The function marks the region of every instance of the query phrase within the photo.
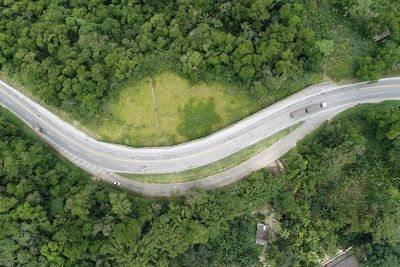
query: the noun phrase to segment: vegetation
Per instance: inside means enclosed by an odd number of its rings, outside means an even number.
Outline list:
[[[167,69],[174,70],[196,81],[208,77],[228,82],[233,81],[245,84],[253,84],[267,98],[268,93],[263,84],[275,83],[281,85],[306,72],[314,72],[321,67],[323,56],[319,50],[314,48],[315,34],[306,20],[300,19],[307,14],[303,4],[288,1],[258,1],[253,3],[245,1],[215,3],[211,1],[188,3],[169,1],[153,1],[145,3],[85,2],[74,1],[67,4],[57,1],[40,1],[34,5],[29,1],[3,1],[0,11],[3,18],[0,23],[2,51],[0,55],[0,61],[3,71],[18,78],[48,103],[86,119],[101,114],[104,96],[113,95],[127,80]]]
[[[339,246],[346,247],[351,244],[375,243],[394,249],[399,248],[400,238],[397,226],[400,219],[400,185],[398,177],[400,171],[398,162],[400,150],[399,143],[400,102],[388,102],[380,105],[364,105],[341,114],[332,123],[327,123],[314,133],[301,141],[297,148],[286,155],[284,161],[288,168],[283,178],[285,191],[279,198],[274,200],[274,206],[282,213],[281,238],[274,245],[271,252],[277,264],[281,266],[306,266],[317,260],[326,251],[333,251]]]
[[[391,34],[389,38],[368,45],[368,53],[356,61],[356,76],[363,80],[376,80],[380,78],[385,71],[399,71],[398,61],[400,63],[400,15],[400,2],[388,0],[378,1],[336,0],[331,0],[333,6],[337,8],[341,14],[345,15],[359,32],[371,39],[382,34],[385,30],[389,30]]]
[[[86,174],[55,157],[50,149],[12,123],[16,118],[4,114],[0,119],[0,266],[208,266],[257,266],[259,248],[252,242],[255,232],[256,210],[264,204],[271,203],[281,223],[277,230],[279,237],[269,250],[268,259],[271,266],[312,266],[326,253],[351,244],[359,248],[360,261],[373,266],[398,265],[400,241],[398,226],[400,222],[400,105],[394,101],[379,105],[365,105],[345,113],[307,137],[283,158],[287,171],[283,176],[275,177],[265,171],[255,172],[241,182],[220,190],[190,192],[186,197],[175,197],[168,200],[152,200],[128,194],[106,186],[92,183]],[[196,84],[203,80],[234,84],[243,89],[260,106],[269,104],[321,78],[323,72],[337,80],[354,77],[374,81],[387,72],[398,72],[400,33],[400,2],[388,0],[376,1],[340,0],[312,1],[307,2],[286,0],[192,1],[56,1],[0,0],[0,70],[30,89],[35,96],[85,122],[98,121],[110,112],[109,99],[116,100],[131,83],[167,71],[172,71]],[[181,103],[181,121],[177,121],[173,130],[186,140],[199,137],[237,119],[240,115],[227,122],[218,110],[217,97],[214,106],[207,98]],[[144,144],[149,141],[130,135],[120,135],[130,144]],[[391,36],[374,43],[373,37],[389,28]],[[197,129],[190,128],[192,120],[206,122]],[[173,133],[162,142],[173,143],[179,139]],[[199,111],[207,110],[205,118],[199,117]]]
[[[7,77],[19,82],[31,90],[33,95],[71,115],[83,125],[88,125],[89,130],[100,138],[129,145],[167,145],[185,141],[200,134],[191,132],[184,134],[176,128],[179,121],[172,115],[171,122],[162,119],[178,112],[187,103],[176,103],[174,98],[177,89],[170,86],[164,86],[168,92],[158,97],[160,109],[149,110],[153,105],[149,92],[133,89],[133,93],[126,93],[130,88],[148,86],[150,78],[157,82],[157,74],[167,71],[173,72],[195,84],[206,79],[212,85],[214,80],[242,90],[240,97],[252,98],[254,105],[249,111],[237,114],[225,121],[223,113],[227,109],[215,109],[221,118],[221,123],[202,128],[213,131],[241,118],[263,106],[270,104],[312,83],[320,81],[323,73],[334,80],[350,79],[356,76],[361,79],[377,79],[385,72],[398,73],[399,51],[399,4],[395,1],[342,1],[332,0],[300,2],[268,0],[246,1],[203,1],[199,2],[161,1],[131,2],[99,1],[91,2],[73,1],[66,3],[62,1],[19,1],[2,1],[0,7],[0,71]],[[391,36],[375,43],[372,38],[387,28],[391,30]],[[110,122],[115,120],[122,129],[114,136]],[[132,115],[140,106],[147,116]],[[176,104],[173,108],[163,108],[162,102]],[[116,108],[118,99],[125,108]],[[127,94],[132,97],[126,99],[122,97]]]
[[[1,116],[0,123],[0,244],[0,266],[26,265],[43,266],[75,265],[136,266],[190,266],[202,264],[206,266],[255,266],[260,265],[257,256],[261,249],[254,244],[255,224],[260,217],[255,212],[267,203],[271,203],[281,224],[277,229],[278,236],[268,253],[268,262],[274,266],[313,266],[324,253],[352,244],[359,248],[360,261],[367,259],[369,266],[394,266],[398,263],[400,208],[399,160],[400,146],[400,104],[396,101],[377,105],[364,105],[346,112],[308,136],[283,158],[287,173],[277,177],[265,171],[256,172],[240,182],[223,189],[206,192],[202,190],[191,191],[186,197],[175,197],[168,200],[153,200],[131,195],[91,181],[85,174],[73,167],[58,160],[48,148],[30,137],[10,123],[10,115]]]
[[[368,55],[368,47],[372,42],[371,36],[363,34],[358,28],[354,26],[352,22],[345,18],[337,8],[333,8],[331,4],[326,1],[319,1],[318,2],[309,1],[309,5],[308,9],[312,20],[312,24],[314,29],[321,38],[328,40],[320,44],[320,47],[326,55],[326,59],[324,67],[324,73],[327,79],[331,79],[337,82],[344,81],[348,81],[354,79],[356,75],[357,63],[362,57]]]
[[[182,111],[183,117],[181,121],[178,126],[178,131],[181,135],[185,136],[190,139],[196,139],[207,136],[211,132],[213,132],[213,129],[221,120],[220,116],[216,113],[214,99],[210,98],[205,102],[201,102],[190,99],[188,103],[184,107]]]
[[[384,244],[385,245],[379,244],[373,244],[368,242],[361,245],[356,251],[359,259],[360,267],[394,267],[398,265],[400,261],[400,245],[393,246]]]
[[[0,223],[2,231],[0,233],[0,265],[5,266],[27,265],[40,266],[58,266],[71,265],[92,266],[96,265],[113,266],[164,266],[173,260],[188,262],[194,257],[206,260],[216,258],[208,252],[220,251],[221,261],[226,261],[224,249],[217,250],[206,248],[213,244],[217,248],[221,237],[230,232],[236,232],[235,227],[247,227],[247,234],[238,235],[226,244],[226,248],[233,247],[239,242],[249,241],[253,226],[243,225],[238,217],[249,211],[249,205],[260,206],[264,200],[257,200],[255,194],[246,192],[253,183],[261,183],[259,189],[269,196],[274,194],[273,185],[263,183],[264,178],[262,174],[256,174],[247,182],[239,184],[227,191],[215,191],[211,194],[203,191],[195,191],[184,198],[174,198],[170,200],[151,200],[121,192],[102,185],[95,184],[83,173],[75,168],[58,161],[49,148],[28,137],[9,122],[5,116],[0,117]],[[183,256],[184,251],[192,250],[193,256]],[[253,243],[247,247],[251,252],[257,249]],[[237,205],[233,206],[229,201],[235,201]],[[250,258],[242,261],[257,261]],[[254,221],[247,216],[249,222]]]
[[[252,103],[251,99],[241,90],[232,86],[214,83],[199,83],[193,84],[172,72],[163,72],[163,73],[142,79],[122,89],[117,96],[106,104],[104,108],[106,112],[99,119],[90,121],[84,126],[88,132],[97,137],[106,141],[134,146],[154,146],[171,145],[187,141],[200,129],[205,136],[243,118],[256,111],[259,107]],[[190,125],[183,134],[179,134],[178,127],[188,116],[185,112],[186,108],[196,116],[205,110],[190,109],[190,103],[198,104],[212,100],[214,104],[213,111],[221,119],[216,123],[212,123],[212,127],[205,127],[211,123],[208,117],[199,117],[196,126]]]
[[[180,172],[161,174],[147,174],[145,175],[139,174],[119,173],[123,176],[135,180],[148,183],[173,183],[197,180],[202,179],[221,172],[233,167],[247,160],[251,157],[261,152],[293,131],[302,123],[300,122],[285,129],[275,134],[241,150],[229,156],[217,161],[201,167]]]

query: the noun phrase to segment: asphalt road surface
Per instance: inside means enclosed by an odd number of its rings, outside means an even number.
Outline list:
[[[72,126],[5,83],[0,81],[0,103],[22,119],[26,123],[32,126],[37,125],[43,129],[45,133],[37,133],[70,160],[91,173],[105,180],[111,181],[115,180],[120,181],[123,186],[143,194],[159,196],[169,195],[173,191],[184,192],[194,186],[198,187],[211,188],[225,185],[234,182],[253,171],[266,166],[281,156],[294,146],[299,139],[317,127],[324,121],[344,110],[359,103],[376,102],[387,100],[400,100],[400,78],[381,79],[378,83],[363,83],[341,86],[330,84],[323,84],[310,87],[303,90],[258,112],[231,126],[202,139],[174,146],[153,148],[134,148],[113,144],[98,141]],[[119,176],[114,173],[135,173],[140,174],[177,172],[203,166],[221,159],[295,124],[300,121],[305,122],[293,132],[263,152],[225,172],[200,180],[193,182],[169,184],[150,184],[135,182]],[[328,107],[298,118],[292,118],[289,113],[312,104],[319,104],[323,102],[327,103]]]

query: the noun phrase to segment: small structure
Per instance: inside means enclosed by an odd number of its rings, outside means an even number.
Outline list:
[[[267,168],[270,172],[276,176],[277,176],[283,173],[285,169],[285,167],[281,161],[282,160],[278,159],[276,161],[268,165]]]
[[[324,261],[321,264],[321,266],[326,267],[359,267],[358,262],[355,256],[354,257],[354,252],[352,246],[344,251],[339,252],[335,257]]]
[[[285,168],[283,164],[280,160],[281,159],[279,159],[275,161],[277,165],[279,168],[280,173],[283,173],[284,169]]]
[[[274,230],[275,225],[278,224],[279,226],[279,222],[274,219],[275,214],[273,209],[272,208],[269,204],[267,204],[261,208],[258,212],[261,214],[265,216],[264,219],[263,223],[258,223],[257,226],[256,240],[256,244],[259,245],[263,246],[263,249],[260,256],[259,257],[260,262],[265,263],[267,258],[268,250],[269,245],[273,243],[276,239],[275,233]]]
[[[385,31],[378,35],[375,35],[373,39],[374,39],[375,43],[376,42],[380,41],[391,35],[391,32],[387,26],[385,30]]]
[[[257,226],[256,240],[256,244],[261,245],[263,246],[267,244],[269,235],[269,228],[268,226],[264,224],[258,223]]]

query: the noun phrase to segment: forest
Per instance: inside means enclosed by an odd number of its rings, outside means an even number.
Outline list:
[[[277,230],[278,238],[268,250],[268,263],[274,266],[315,266],[320,258],[341,248],[354,246],[362,266],[397,266],[400,262],[400,110],[399,102],[387,102],[382,104],[363,105],[347,111],[309,135],[281,159],[287,168],[284,174],[276,176],[265,170],[255,172],[236,184],[210,191],[194,190],[184,197],[175,196],[168,199],[150,199],[92,181],[88,175],[64,160],[7,111],[0,109],[0,266],[260,266],[258,259],[261,249],[254,242],[256,224],[260,219],[259,209],[267,204],[273,207],[280,226]],[[0,71],[30,89],[35,96],[82,120],[102,115],[103,104],[127,82],[167,70],[175,72],[194,82],[207,80],[233,83],[241,86],[256,101],[265,102],[273,96],[277,99],[293,92],[291,88],[296,84],[299,89],[313,81],[310,77],[323,74],[326,63],[337,49],[336,37],[330,30],[335,26],[324,12],[329,9],[335,18],[351,25],[367,44],[351,65],[351,77],[363,80],[375,80],[386,74],[397,73],[400,69],[400,1],[327,0],[319,1],[265,0],[138,1],[94,0],[90,1],[20,0],[0,0]],[[389,28],[392,35],[377,43],[372,38],[382,32]],[[186,134],[185,125],[191,121],[185,121],[179,129]],[[193,138],[205,134],[200,130]]]
[[[215,80],[241,85],[257,101],[265,104],[272,99],[277,100],[293,92],[292,86],[297,90],[317,80],[310,78],[313,74],[322,75],[325,61],[335,49],[335,36],[330,32],[336,22],[327,20],[326,10],[333,10],[338,22],[343,20],[352,25],[355,31],[369,41],[366,54],[355,59],[353,74],[362,80],[376,80],[384,73],[398,71],[400,59],[399,44],[400,5],[398,1],[385,0],[381,1],[336,0],[314,1],[271,0],[203,1],[125,1],[103,0],[88,1],[0,0],[0,71],[27,86],[34,94],[48,104],[58,107],[82,120],[101,115],[104,101],[116,93],[128,81],[165,70],[172,70],[194,81],[205,80]],[[383,32],[387,28],[393,33],[383,41],[374,42],[372,37]]]
[[[40,142],[30,130],[8,112],[1,110],[0,123],[0,230],[0,266],[233,266],[259,266],[258,258],[261,248],[254,243],[256,224],[260,219],[259,209],[267,204],[271,204],[281,225],[276,229],[278,237],[268,252],[268,262],[273,266],[314,266],[323,255],[351,245],[356,247],[360,262],[369,266],[396,266],[400,261],[400,237],[398,229],[400,218],[400,102],[386,102],[382,104],[362,105],[347,111],[306,137],[282,159],[287,171],[278,177],[265,170],[255,172],[236,184],[220,189],[208,191],[194,190],[184,197],[172,197],[168,199],[149,199],[116,189],[101,183],[95,183],[86,174],[62,159],[48,146]]]

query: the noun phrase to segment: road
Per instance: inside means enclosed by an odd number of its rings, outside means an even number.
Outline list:
[[[323,84],[310,87],[303,90],[258,112],[231,126],[202,139],[174,146],[154,148],[134,148],[98,141],[77,129],[5,83],[0,81],[0,104],[8,108],[25,122],[30,125],[39,124],[46,132],[42,137],[65,156],[86,170],[106,180],[117,180],[130,189],[144,194],[155,195],[167,195],[172,191],[183,192],[194,186],[209,188],[225,185],[237,180],[254,170],[265,166],[285,153],[295,145],[296,141],[325,121],[343,110],[360,103],[373,102],[379,102],[385,100],[400,100],[400,77],[380,80],[376,83],[361,83],[343,86],[331,84]],[[138,183],[121,177],[114,173],[136,173],[140,174],[177,172],[203,166],[221,159],[276,133],[296,123],[301,120],[305,123],[283,139],[263,152],[243,163],[225,172],[195,182],[164,185]],[[290,116],[291,112],[309,105],[326,101],[328,107],[317,112],[295,119]]]

